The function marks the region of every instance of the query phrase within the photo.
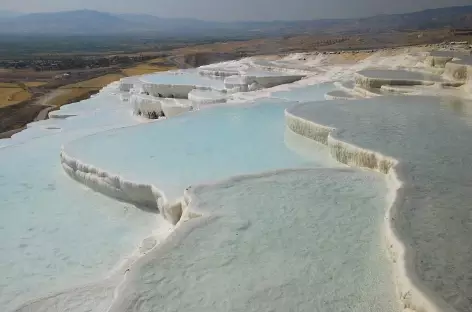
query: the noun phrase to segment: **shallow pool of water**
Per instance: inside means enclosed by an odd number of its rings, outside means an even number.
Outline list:
[[[210,186],[198,186],[193,190],[192,203],[204,215],[181,225],[165,244],[141,260],[130,273],[111,311],[277,311],[382,311],[389,312],[398,311],[386,253],[382,246],[380,223],[384,215],[386,186],[383,177],[372,172],[329,169],[315,169],[299,171],[287,171],[256,177],[237,179]]]
[[[102,278],[123,259],[137,248],[143,238],[158,226],[158,215],[136,209],[131,205],[116,201],[91,191],[70,179],[62,169],[59,156],[61,145],[69,141],[95,132],[137,122],[129,114],[125,115],[120,109],[107,109],[100,105],[100,96],[96,98],[81,103],[85,106],[96,104],[96,110],[88,113],[86,117],[73,117],[63,120],[50,120],[40,123],[18,134],[11,140],[7,141],[11,146],[0,149],[0,160],[4,164],[0,169],[0,234],[2,238],[0,245],[0,306],[2,311],[8,311],[29,300]],[[61,129],[43,129],[45,122]],[[103,100],[108,101],[109,97],[105,95]]]
[[[140,77],[140,81],[147,83],[169,85],[187,85],[212,88],[218,90],[225,90],[224,81],[225,80],[210,76],[200,75],[197,69],[190,69],[181,71],[165,72],[160,73],[145,75]]]
[[[315,157],[304,158],[289,150],[284,141],[285,126],[283,112],[291,104],[278,100],[267,100],[262,104],[250,104],[243,106],[219,107],[213,109],[194,112],[159,122],[98,134],[67,144],[64,149],[68,156],[78,159],[83,162],[135,182],[152,184],[164,191],[168,197],[174,199],[182,195],[183,190],[188,186],[199,182],[217,180],[235,175],[251,173],[281,168],[337,165],[323,147],[307,140],[318,153],[314,153]]]
[[[332,83],[325,83],[323,84],[319,84],[300,87],[295,87],[289,90],[285,91],[279,91],[271,93],[271,97],[276,98],[292,101],[304,102],[311,101],[324,100],[324,95],[327,93],[336,89],[335,85]]]
[[[334,101],[302,104],[290,111],[296,115],[326,126],[334,127],[340,129],[333,136],[339,139],[395,158],[401,162],[398,168],[401,180],[405,183],[405,188],[395,220],[395,226],[399,229],[401,237],[416,250],[415,268],[420,278],[427,286],[459,311],[470,311],[472,288],[470,281],[472,277],[472,240],[472,211],[471,207],[472,145],[470,141],[472,134],[472,102],[455,98],[409,96],[397,97],[390,96],[351,101]]]

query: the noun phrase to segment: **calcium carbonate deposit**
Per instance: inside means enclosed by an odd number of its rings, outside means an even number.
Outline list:
[[[0,178],[0,311],[71,311],[75,312],[176,311],[398,311],[461,312],[472,311],[472,262],[470,193],[472,118],[472,70],[469,51],[431,51],[431,46],[378,51],[355,63],[351,52],[338,55],[305,53],[269,58],[249,58],[190,69],[127,78],[108,86],[95,96],[50,113],[48,119],[33,123],[10,139],[0,140]]]

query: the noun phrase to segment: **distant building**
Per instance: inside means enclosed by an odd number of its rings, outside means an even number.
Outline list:
[[[57,80],[66,79],[70,77],[71,76],[70,73],[64,73],[62,74],[61,74],[54,76],[54,79]]]

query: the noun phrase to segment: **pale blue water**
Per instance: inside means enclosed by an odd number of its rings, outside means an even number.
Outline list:
[[[154,184],[170,198],[180,197],[187,186],[204,181],[212,181],[240,174],[259,172],[281,168],[304,167],[336,165],[323,147],[311,144],[318,152],[318,158],[302,157],[288,149],[284,141],[285,125],[283,111],[291,104],[275,100],[266,100],[262,104],[241,106],[222,107],[194,112],[159,122],[97,134],[65,145],[65,152],[70,156],[114,174],[118,174],[131,181]]]
[[[5,142],[13,145],[0,149],[0,204],[0,298],[0,310],[8,311],[29,300],[103,278],[121,259],[135,250],[143,238],[156,228],[158,216],[137,209],[132,206],[111,199],[94,192],[73,181],[63,172],[59,156],[61,145],[69,141],[99,131],[137,122],[130,116],[129,108],[125,111],[119,109],[120,105],[108,110],[104,107],[114,103],[108,95],[81,102],[85,109],[90,105],[96,105],[94,112],[88,112],[86,117],[75,117],[64,120],[50,120],[42,122],[18,134],[11,140]],[[47,124],[61,128],[61,130],[45,130],[40,128]]]
[[[12,137],[14,142],[24,142],[34,138],[52,135],[77,130],[91,130],[91,133],[106,130],[106,129],[120,127],[137,123],[137,121],[132,115],[129,103],[120,101],[118,96],[104,92],[99,95],[87,100],[68,105],[62,107],[60,111],[67,114],[76,115],[65,119],[50,119],[28,124],[28,129],[20,132],[16,134]]]
[[[333,90],[335,91],[331,91],[326,94],[327,96],[336,97],[344,99],[354,99],[355,97],[354,95],[345,91],[341,90]]]
[[[286,91],[271,92],[271,97],[278,98],[291,101],[295,101],[304,102],[311,101],[324,100],[324,94],[325,94],[336,89],[335,85],[332,83],[324,83],[322,84],[312,85],[299,88],[294,88],[290,90]]]
[[[207,87],[212,88],[218,90],[224,90],[225,88],[223,79],[201,75],[199,74],[198,70],[194,69],[190,69],[178,73],[174,72],[165,72],[141,76],[140,80],[146,83],[160,84],[169,85],[190,85],[202,87]]]
[[[157,311],[239,311],[243,312],[262,311],[318,311],[389,312],[399,311],[391,278],[390,265],[383,247],[382,231],[379,225],[384,215],[386,187],[382,176],[373,172],[327,169],[289,171],[222,183],[215,186],[195,187],[192,199],[205,216],[183,223],[161,249],[157,249],[140,261],[128,277],[111,312],[132,311],[140,312]]]
[[[80,138],[94,145],[94,139],[83,137],[101,131],[134,125],[138,122],[132,115],[129,103],[120,101],[119,96],[104,92],[94,98],[62,107],[61,113],[76,115],[65,119],[50,119],[28,125],[28,129],[17,134],[10,140],[0,140],[0,146],[11,145],[0,150],[0,160],[10,165],[0,168],[0,235],[7,238],[0,243],[0,305],[3,309],[10,310],[26,301],[95,280],[100,280],[122,257],[131,253],[141,241],[157,224],[156,216],[93,192],[66,176],[60,165],[59,154],[62,145]],[[202,118],[189,114],[178,118],[156,123],[157,128],[173,135],[162,136],[157,133],[135,134],[134,129],[148,130],[149,124],[116,132],[130,133],[130,141],[150,147],[153,151],[161,150],[168,141],[168,153],[158,153],[163,184],[180,196],[185,184],[207,179],[211,180],[236,174],[290,166],[311,166],[317,162],[310,157],[320,157],[320,162],[337,166],[323,151],[319,154],[306,153],[306,148],[300,152],[300,156],[286,147],[288,137],[284,135],[283,110],[289,103],[270,105],[222,108],[212,112],[197,112]],[[127,166],[137,181],[142,182],[148,178],[155,183],[155,177],[148,168],[154,166],[155,160],[142,154],[132,155],[131,150],[121,151],[122,143],[114,151],[107,149],[102,157],[111,157],[104,163],[112,164],[119,159],[127,159],[128,165],[135,164],[139,167]],[[108,132],[104,142],[97,140],[97,146],[85,152],[92,152],[96,148],[117,142],[108,139]],[[272,152],[259,143],[254,150],[254,142],[270,142],[274,145]],[[293,139],[291,148],[300,143],[298,139]],[[227,133],[215,130],[226,129]]]
[[[405,184],[404,196],[400,201],[400,210],[395,216],[395,222],[403,239],[410,243],[416,251],[415,266],[421,280],[441,297],[459,311],[471,311],[472,293],[472,210],[471,206],[472,200],[472,143],[472,101],[454,98],[407,96],[397,97],[391,96],[351,101],[331,101],[303,104],[291,110],[294,114],[327,126],[331,126],[340,129],[333,137],[396,158],[401,162],[399,169],[400,178]]]
[[[181,196],[187,186],[234,176],[284,168],[343,167],[330,157],[326,148],[285,131],[284,110],[292,104],[277,98],[261,100],[256,103],[191,112],[174,118],[136,126],[129,103],[118,101],[118,96],[103,94],[86,101],[66,107],[62,110],[78,116],[30,124],[30,128],[5,143],[14,145],[0,149],[0,161],[9,166],[0,167],[0,306],[7,311],[30,299],[102,278],[123,256],[130,254],[142,240],[157,225],[157,216],[91,191],[66,176],[60,165],[59,153],[63,144],[68,155],[129,180],[157,185],[172,199]],[[379,249],[385,187],[379,175],[335,170],[317,174],[310,171],[260,183],[260,181],[225,188],[207,196],[208,205],[223,210],[207,212],[227,214],[231,217],[185,241],[188,259],[180,259],[179,249],[168,254],[171,262],[168,267],[179,267],[178,276],[172,271],[144,271],[143,278],[160,274],[175,282],[186,282],[170,289],[179,299],[185,290],[198,289],[206,294],[204,298],[221,298],[220,294],[237,294],[232,286],[244,290],[234,302],[238,309],[247,304],[248,297],[254,304],[251,308],[274,306],[286,310],[285,307],[297,306],[297,302],[305,300],[302,305],[324,309],[327,306],[361,311],[368,309],[388,311],[392,308],[390,279],[385,254]],[[41,307],[45,311],[51,310],[93,311],[104,302],[95,302],[95,288],[86,288],[77,298],[67,291],[56,299],[54,296]],[[320,100],[333,85],[310,86],[278,94],[279,97],[295,101]],[[220,81],[190,74],[179,78],[168,74],[156,78],[156,83],[197,85],[217,88]],[[201,276],[209,279],[192,288],[193,263],[213,264],[221,259],[211,253],[219,254],[229,247],[234,261],[222,262],[223,272],[213,266],[202,267],[207,272]],[[144,286],[152,305],[165,303],[152,283]],[[252,292],[227,282],[226,269],[240,277],[234,276],[235,281],[242,278]],[[238,241],[230,238],[246,228],[246,240]],[[165,293],[169,310],[175,303],[172,293]],[[273,273],[281,264],[292,263],[289,270]],[[192,306],[193,297],[184,298],[182,306]],[[257,256],[252,259],[260,264],[248,265],[246,255]],[[317,289],[316,300],[306,300]],[[210,279],[218,279],[220,287],[216,288]],[[209,262],[200,262],[198,256],[206,256]],[[238,227],[242,218],[248,226]],[[175,253],[179,259],[187,262],[173,261]],[[74,302],[73,308],[63,302]],[[307,288],[300,289],[296,281]],[[238,205],[245,205],[239,212]]]

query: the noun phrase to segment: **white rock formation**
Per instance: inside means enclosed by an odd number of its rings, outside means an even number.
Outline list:
[[[146,117],[152,119],[156,119],[163,116],[163,112],[161,104],[162,99],[154,97],[149,95],[143,94],[132,94],[130,98],[130,102],[133,107],[133,113],[136,115]]]
[[[161,106],[165,116],[167,117],[171,117],[179,115],[186,112],[194,110],[193,109],[193,104],[190,100],[174,99],[162,99],[161,102]]]

